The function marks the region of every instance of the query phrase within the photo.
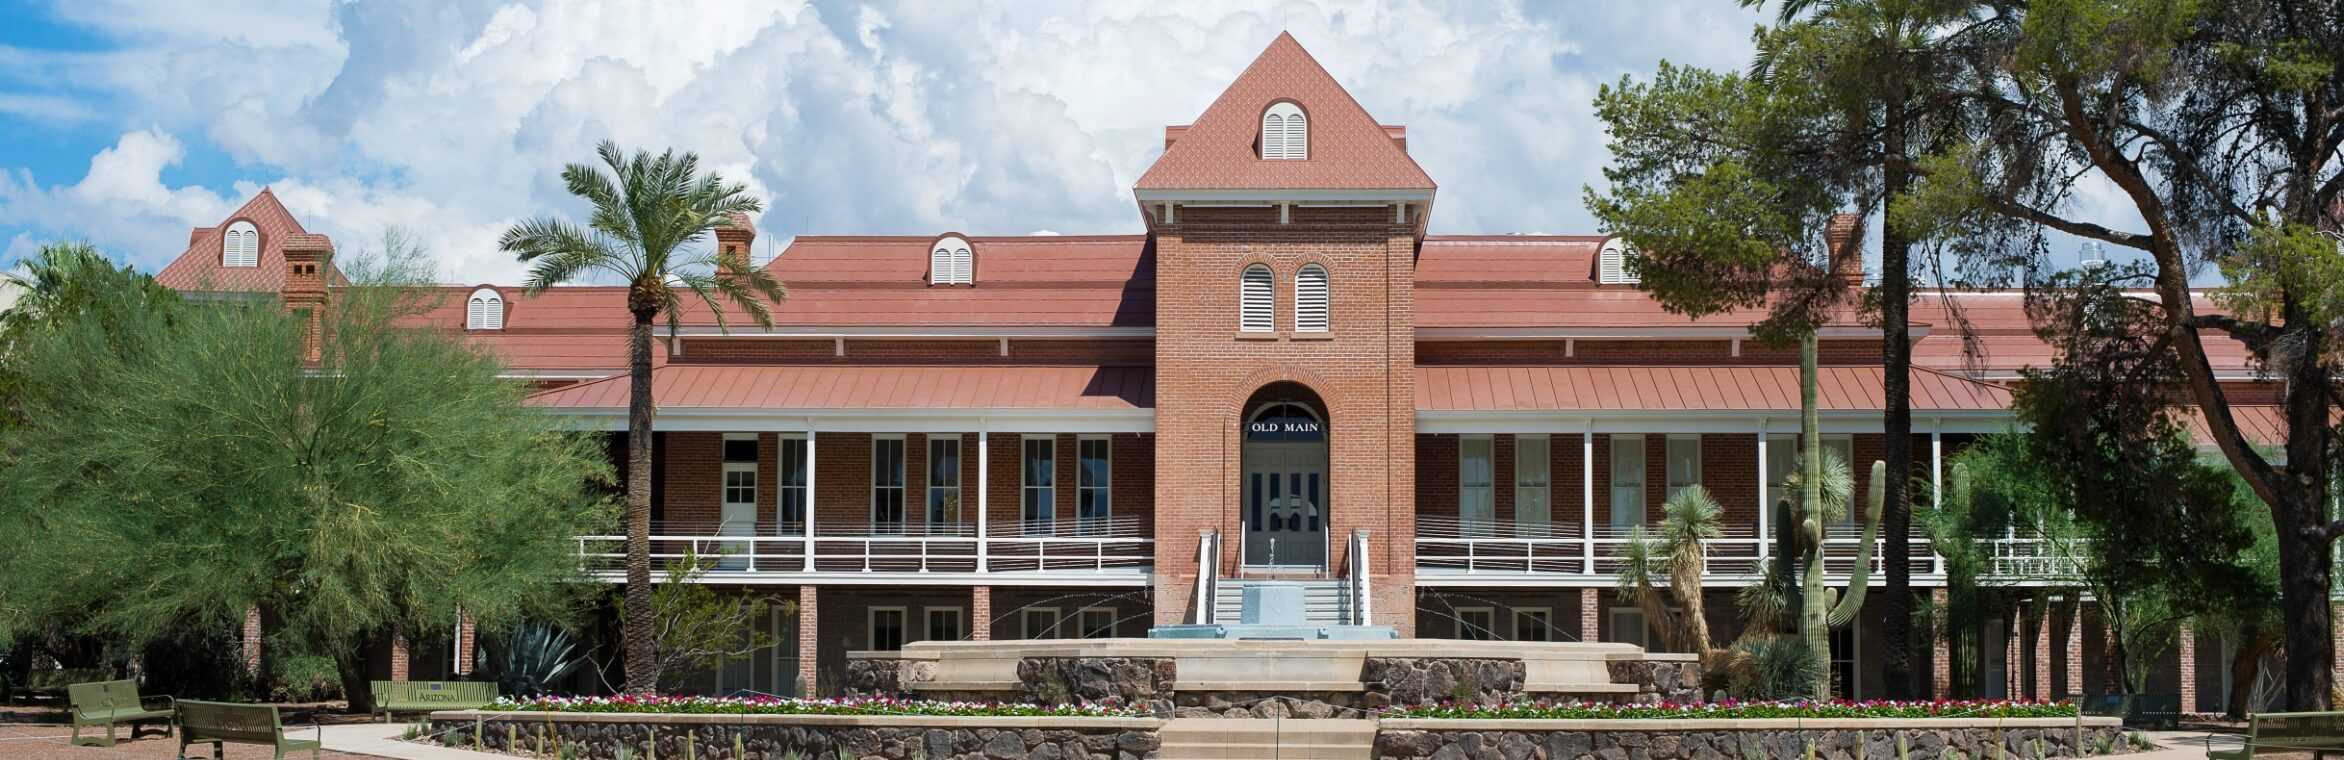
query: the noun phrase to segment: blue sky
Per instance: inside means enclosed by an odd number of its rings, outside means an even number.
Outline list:
[[[760,245],[802,233],[1009,234],[1137,231],[1129,187],[1160,149],[1162,125],[1189,122],[1280,30],[1290,30],[1380,120],[1409,125],[1411,151],[1443,188],[1432,225],[1437,232],[1593,232],[1580,187],[1600,181],[1605,141],[1590,104],[1599,85],[1650,73],[1661,59],[1723,69],[1746,64],[1758,14],[1726,0],[1544,0],[1404,3],[1023,1],[1009,4],[726,0],[693,3],[617,2],[425,0],[391,3],[82,0],[54,3],[0,2],[0,161],[0,270],[45,240],[84,239],[152,271],[184,249],[188,228],[211,225],[267,185],[314,231],[332,235],[341,249],[364,248],[395,227],[426,244],[449,281],[514,280],[520,268],[492,245],[503,228],[526,216],[577,211],[555,176],[564,162],[591,160],[596,141],[690,150],[767,198]]]

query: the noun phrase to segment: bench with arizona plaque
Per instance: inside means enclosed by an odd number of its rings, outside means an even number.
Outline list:
[[[395,712],[428,712],[446,710],[476,709],[494,702],[498,696],[496,684],[484,682],[406,681],[373,681],[370,688],[374,697],[374,709],[387,723]]]

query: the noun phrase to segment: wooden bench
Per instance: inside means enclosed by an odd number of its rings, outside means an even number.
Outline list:
[[[395,712],[427,712],[445,710],[475,709],[487,706],[498,698],[496,684],[486,682],[397,681],[372,681],[371,686],[375,710],[388,723]]]
[[[70,684],[67,689],[72,727],[71,745],[111,747],[116,744],[115,725],[130,724],[130,739],[138,738],[140,724],[159,723],[163,725],[162,735],[169,736],[173,713],[172,702],[169,696],[142,698],[135,683],[130,679]],[[104,726],[106,735],[85,737],[81,733],[83,727]],[[160,709],[149,708],[147,702],[160,699],[164,704]]]
[[[2323,760],[2332,754],[2344,758],[2344,712],[2301,712],[2297,713],[2261,713],[2250,715],[2249,729],[2244,746],[2234,749],[2213,749],[2212,736],[2208,737],[2207,757],[2211,760],[2248,760],[2257,755],[2309,756]]]
[[[211,743],[215,760],[224,758],[224,743],[254,744],[274,747],[276,760],[282,760],[288,751],[308,750],[313,760],[319,756],[322,745],[322,729],[312,724],[313,738],[297,739],[288,736],[275,705],[226,703],[189,700],[177,702],[180,739],[179,759],[187,760],[187,746],[197,743]]]

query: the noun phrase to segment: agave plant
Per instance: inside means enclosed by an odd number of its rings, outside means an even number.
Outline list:
[[[585,662],[582,658],[572,656],[575,646],[568,634],[554,627],[540,624],[524,624],[516,627],[489,649],[491,667],[497,675],[500,691],[508,696],[530,696],[545,693]]]

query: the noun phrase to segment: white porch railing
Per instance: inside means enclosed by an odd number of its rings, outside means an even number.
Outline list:
[[[695,555],[708,567],[711,581],[730,575],[817,572],[846,573],[977,573],[981,556],[987,573],[1144,572],[1153,562],[1152,540],[1140,519],[1126,517],[1100,521],[1064,521],[994,524],[981,540],[973,525],[920,523],[840,525],[820,520],[815,536],[806,537],[802,525],[783,525],[773,534],[745,534],[708,523],[658,522],[652,527],[651,556],[654,572],[662,575]],[[587,573],[606,576],[625,572],[625,535],[589,535],[577,537],[579,559]]]
[[[1528,526],[1508,523],[1460,521],[1454,517],[1419,517],[1415,542],[1419,575],[1495,575],[1560,576],[1607,580],[1616,579],[1626,564],[1633,532],[1599,525],[1592,536],[1583,536],[1579,525]],[[2072,544],[2025,535],[1980,537],[1990,547],[1989,579],[2014,582],[2058,580],[2074,577],[2080,565]],[[1728,526],[1715,538],[1706,540],[1708,578],[1734,585],[1758,576],[1763,558],[1780,555],[1770,537],[1758,536],[1753,526]],[[1842,576],[1852,571],[1862,542],[1860,527],[1844,525],[1827,528],[1824,548],[1827,573]],[[1940,581],[1945,575],[1944,563],[1925,538],[1913,538],[1909,568],[1915,578]],[[1876,579],[1885,573],[1884,541],[1876,538],[1870,569]]]

